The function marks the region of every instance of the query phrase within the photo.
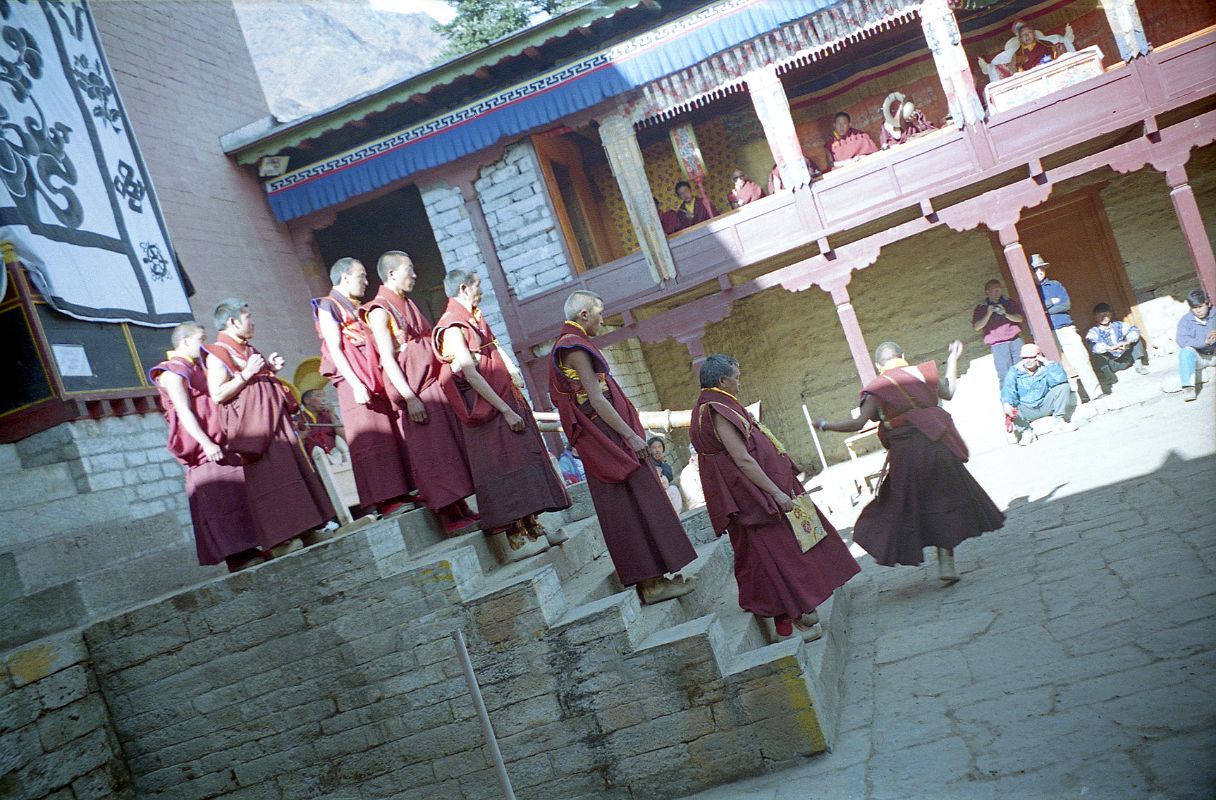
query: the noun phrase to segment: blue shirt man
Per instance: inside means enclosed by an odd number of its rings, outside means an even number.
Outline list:
[[[1071,305],[1070,297],[1064,286],[1059,282],[1046,278],[1046,268],[1048,264],[1039,254],[1033,254],[1031,264],[1038,282],[1038,290],[1053,329],[1057,329],[1074,324],[1070,315]]]
[[[1064,419],[1071,396],[1067,374],[1059,363],[1046,360],[1037,345],[1028,342],[1020,351],[1021,361],[1007,372],[1002,388],[1002,402],[1007,415],[1013,417],[1015,429],[1020,433],[1020,443],[1024,445],[1034,441],[1035,436],[1029,422],[1045,417],[1052,417],[1052,431],[1061,432],[1076,430],[1076,426]]]

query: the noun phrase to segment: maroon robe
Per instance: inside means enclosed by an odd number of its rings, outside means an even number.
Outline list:
[[[334,517],[334,511],[321,483],[303,452],[292,424],[287,390],[267,366],[242,386],[236,395],[220,405],[221,417],[229,448],[243,457],[246,491],[260,546],[267,549],[323,525]],[[216,343],[204,346],[207,355],[220,361],[231,376],[235,375],[258,350],[221,332]]]
[[[926,362],[916,366],[888,369],[863,388],[862,399],[871,394],[877,400],[882,421],[877,434],[888,451],[886,474],[874,499],[863,509],[854,528],[854,540],[884,566],[921,564],[923,547],[932,546],[951,549],[964,540],[1004,526],[1004,516],[963,465],[968,457],[967,449],[948,412],[938,405],[938,371],[935,362]],[[912,370],[918,370],[925,378],[921,381]]]
[[[738,585],[740,607],[754,614],[769,617],[785,616],[794,619],[814,609],[861,569],[829,521],[819,512],[819,517],[827,536],[803,553],[789,522],[770,495],[754,484],[737,466],[715,432],[715,413],[730,423],[743,435],[748,451],[771,481],[791,496],[805,494],[793,462],[758,425],[736,398],[719,390],[703,389],[692,411],[690,439],[697,452],[701,479],[711,523],[720,536],[724,530],[729,534],[735,555],[735,574]]]
[[[312,300],[322,355],[320,372],[332,381],[338,396],[340,412],[360,502],[365,509],[373,509],[376,505],[402,499],[414,490],[409,457],[398,426],[397,413],[384,389],[370,331],[359,315],[358,308],[335,289],[328,297]],[[366,405],[355,402],[353,390],[334,365],[327,343],[320,335],[319,314],[328,314],[338,323],[342,351],[355,374],[368,390],[371,401]]]
[[[670,235],[682,229],[687,226],[679,213],[673,210],[663,210],[659,212],[661,226],[665,234]]]
[[[749,180],[745,180],[742,186],[737,189],[732,189],[728,195],[728,199],[735,208],[739,207],[755,201],[763,197],[764,193],[761,187],[753,181]]]
[[[620,580],[624,587],[679,571],[697,556],[655,470],[645,465],[616,432],[592,410],[575,371],[564,364],[564,353],[579,348],[588,354],[607,400],[636,434],[644,437],[644,430],[635,407],[612,376],[607,361],[578,324],[569,321],[565,323],[551,352],[549,393],[559,413],[565,433],[581,459],[604,539]]]
[[[496,339],[479,311],[471,312],[454,299],[449,299],[447,307],[433,331],[435,350],[442,363],[439,382],[452,409],[464,425],[463,432],[483,530],[490,531],[507,527],[531,515],[568,508],[572,503],[552,464],[529,405],[514,384],[498,350]],[[451,326],[459,329],[483,376],[490,386],[524,421],[524,430],[519,433],[510,430],[504,417],[451,368],[451,358],[442,352],[442,335]]]
[[[149,372],[149,377],[158,389],[168,429],[167,449],[186,469],[185,483],[199,563],[203,565],[219,564],[234,556],[243,560],[255,554],[260,544],[247,500],[243,467],[238,456],[226,453],[222,462],[212,462],[205,457],[202,447],[182,426],[176,409],[168,393],[156,379],[164,372],[172,372],[183,379],[192,410],[200,426],[210,439],[225,450],[226,440],[222,427],[220,409],[209,397],[205,373],[199,361],[176,356],[155,366]]]
[[[307,409],[302,409],[301,413],[304,417],[304,435],[303,440],[306,453],[310,455],[314,447],[319,447],[327,454],[333,451],[336,446],[337,437],[334,419],[328,410],[323,410],[315,414]]]
[[[1058,57],[1056,49],[1050,44],[1036,39],[1034,45],[1028,48],[1020,44],[1013,58],[1014,72],[1022,72],[1052,61]]]
[[[432,326],[413,301],[381,286],[375,298],[361,308],[364,319],[372,309],[379,308],[387,312],[390,332],[394,340],[394,356],[410,388],[418,397],[427,412],[427,422],[418,424],[411,419],[404,400],[390,380],[384,379],[387,394],[397,409],[397,419],[414,471],[414,478],[423,502],[430,508],[437,511],[474,494],[474,487],[460,423],[456,417],[439,382],[440,364],[435,354]]]
[[[871,137],[863,131],[850,127],[844,136],[839,136],[833,130],[832,138],[826,148],[829,156],[829,163],[834,167],[839,163],[857,156],[862,156],[876,152],[878,148]]]
[[[694,197],[692,201],[692,209],[688,209],[688,204],[682,204],[675,210],[681,222],[681,228],[690,227],[710,219],[718,215],[718,211],[706,197]]]

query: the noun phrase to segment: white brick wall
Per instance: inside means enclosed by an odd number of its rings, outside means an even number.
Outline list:
[[[626,394],[639,410],[652,411],[662,410],[653,378],[644,358],[640,343],[636,338],[632,338],[604,349],[604,354],[609,362],[613,375],[624,390]]]
[[[570,282],[573,272],[566,258],[561,238],[562,234],[543,193],[547,191],[531,144],[525,141],[509,146],[502,160],[483,168],[475,184],[498,255],[509,284],[517,297],[526,298]]]

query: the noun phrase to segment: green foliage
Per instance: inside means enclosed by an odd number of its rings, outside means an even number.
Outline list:
[[[482,48],[496,40],[529,26],[531,18],[542,12],[555,14],[584,0],[447,0],[456,10],[456,17],[446,25],[436,24],[433,29],[447,40],[447,45],[438,56],[438,60],[443,61]]]

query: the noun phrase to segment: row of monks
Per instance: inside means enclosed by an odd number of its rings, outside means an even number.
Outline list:
[[[445,275],[446,310],[433,326],[410,298],[417,276],[408,254],[390,250],[376,264],[382,285],[371,301],[362,301],[368,282],[364,264],[346,257],[332,266],[332,293],[312,301],[324,373],[335,385],[362,510],[391,514],[416,501],[434,511],[450,533],[476,526],[495,538],[504,561],[528,557],[564,540],[564,533],[544,530],[537,515],[571,506],[523,392],[521,374],[479,311],[482,292],[477,273],[458,269]],[[292,419],[295,398],[275,376],[284,361],[276,352],[265,357],[253,344],[255,322],[245,301],[232,297],[215,308],[216,340],[208,344],[198,323],[180,324],[172,334],[173,351],[149,373],[161,392],[172,453],[183,463],[200,563],[242,568],[307,544],[334,519],[334,510],[298,441]],[[638,411],[612,376],[610,364],[592,340],[602,325],[603,303],[595,294],[578,291],[566,303],[564,324],[551,352],[549,392],[571,444],[582,460],[603,535],[622,586],[636,586],[644,602],[658,602],[693,591],[693,581],[679,574],[697,555],[651,464]],[[703,383],[691,431],[712,521],[719,532],[751,532],[735,543],[741,606],[761,616],[810,624],[814,608],[859,570],[843,542],[818,512],[813,526],[830,534],[804,552],[784,515],[802,491],[793,462],[730,392],[738,370]],[[466,502],[476,495],[476,513]]]

